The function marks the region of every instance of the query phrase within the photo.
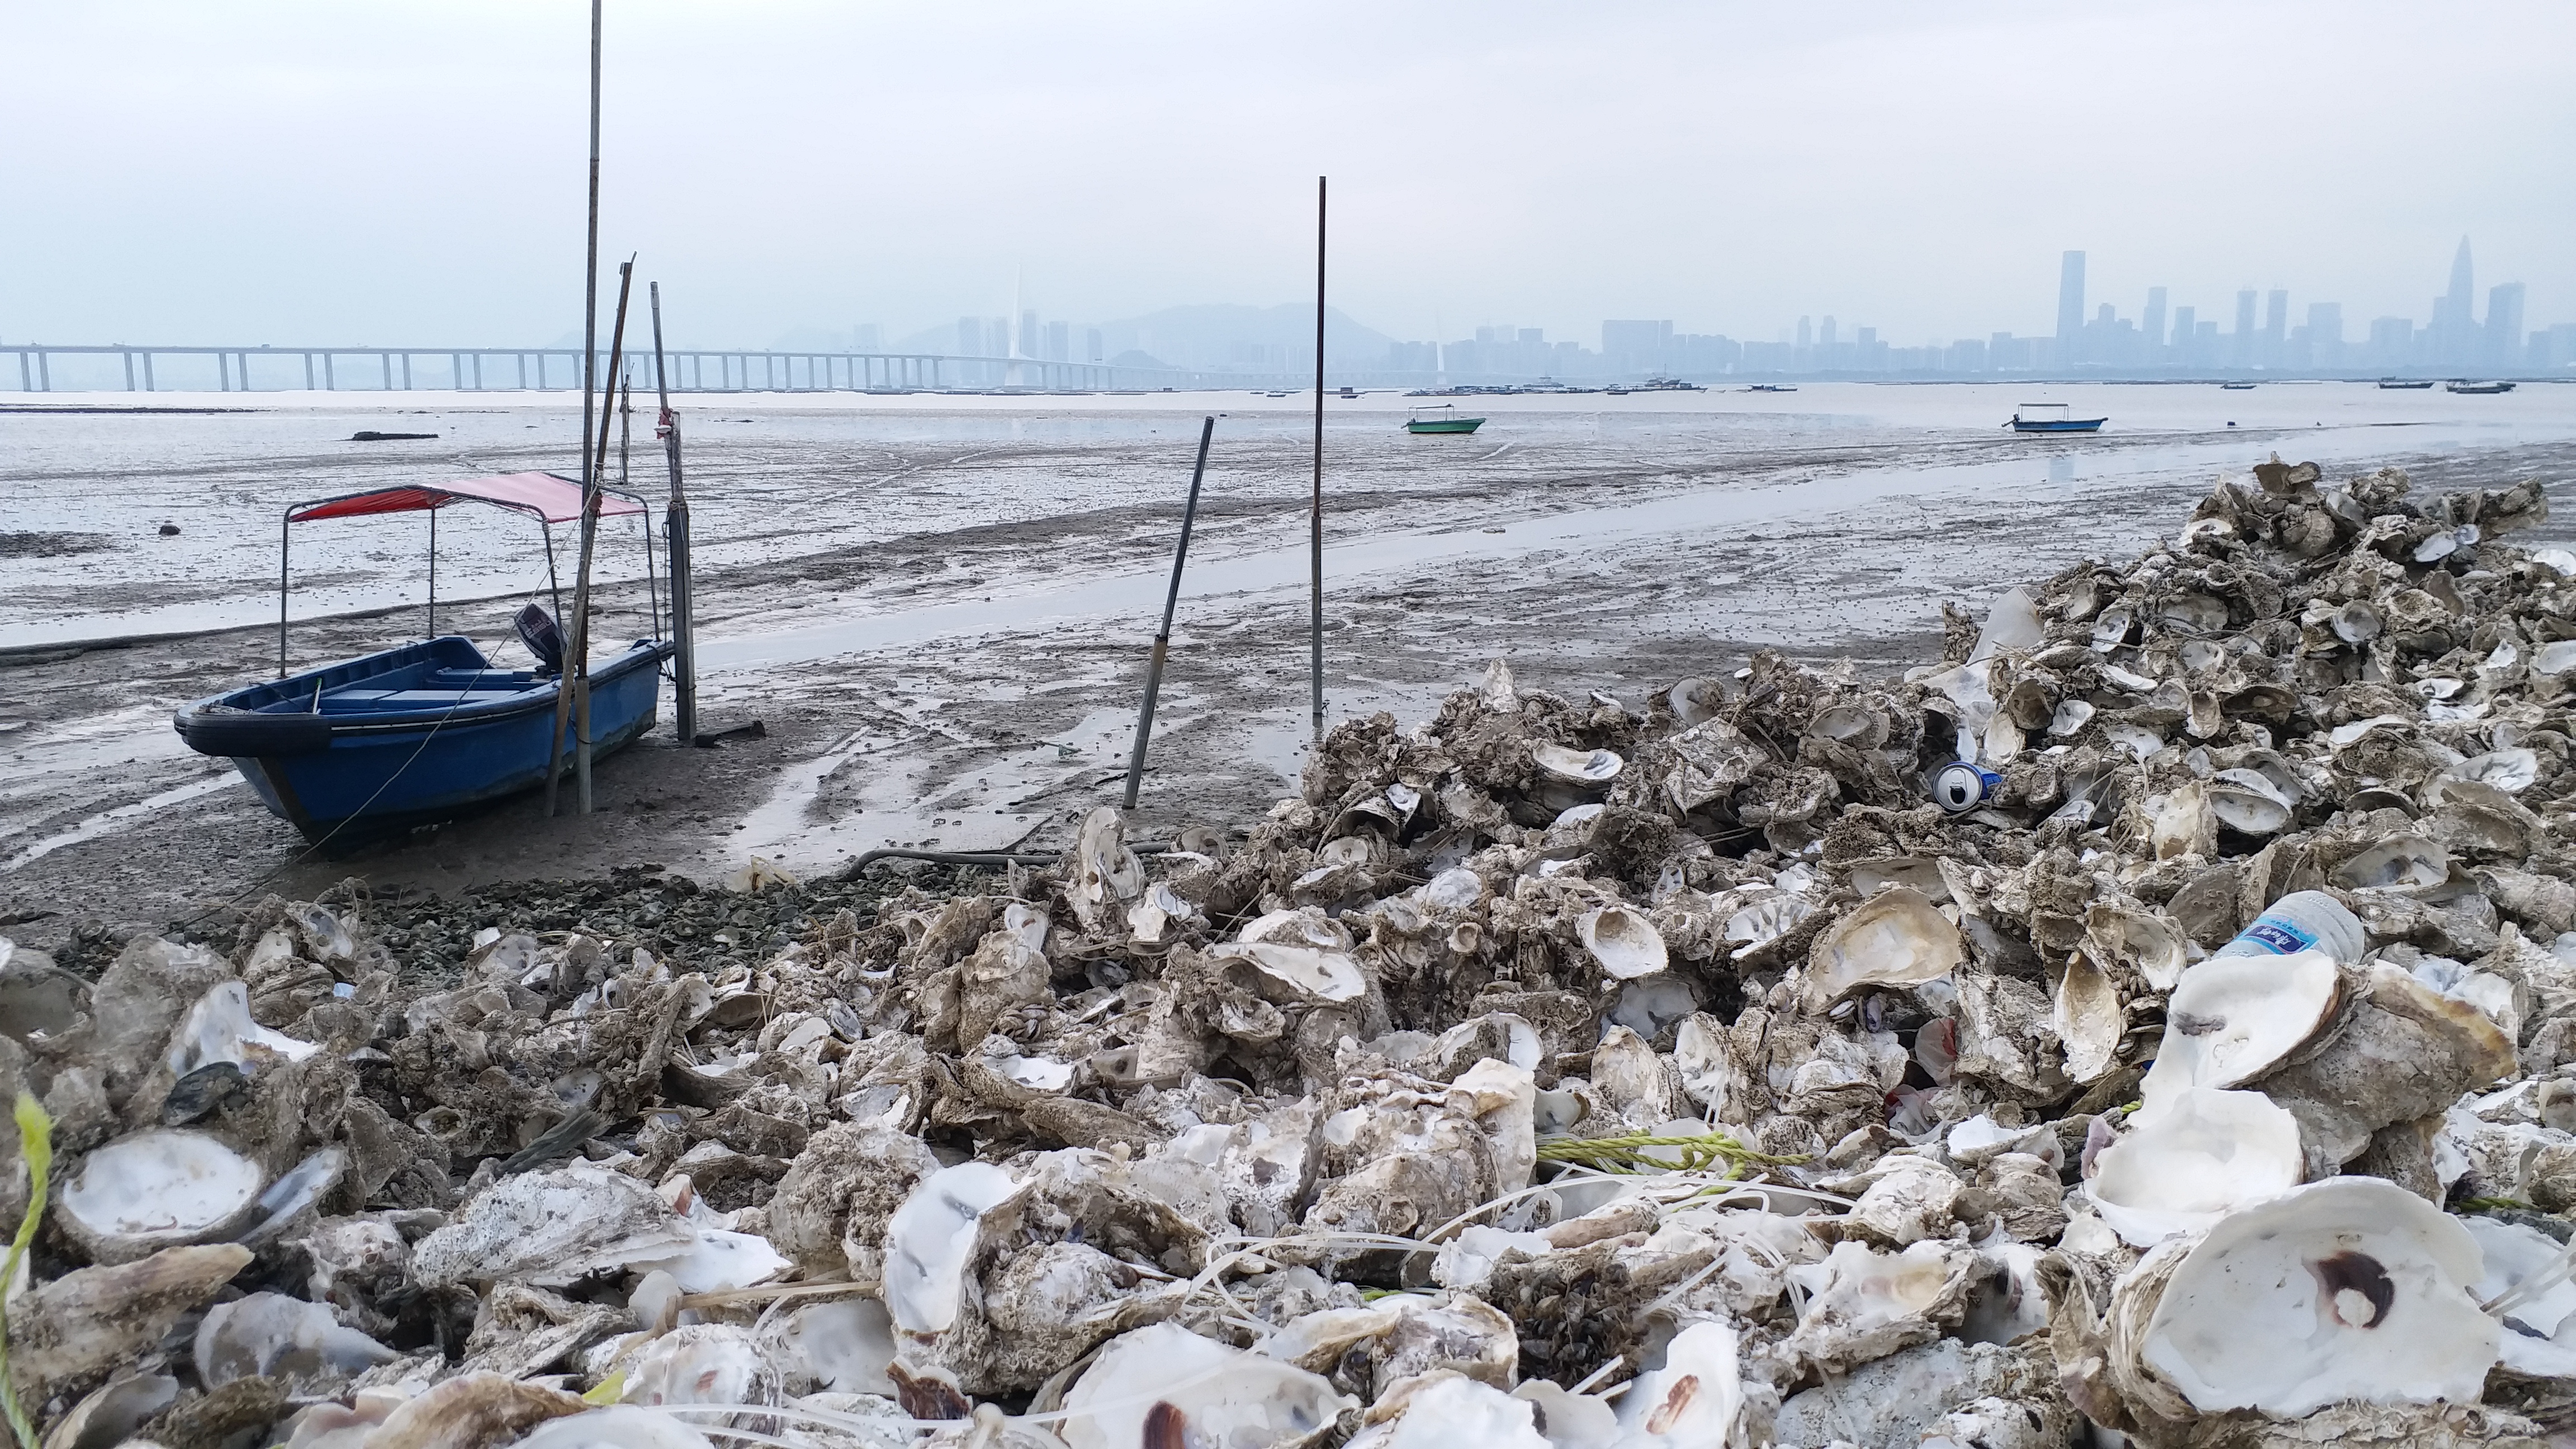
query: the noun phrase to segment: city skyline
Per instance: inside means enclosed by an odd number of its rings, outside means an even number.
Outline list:
[[[2472,240],[2463,235],[2451,260],[2447,284],[2423,314],[2348,317],[2340,301],[2302,298],[2294,309],[2290,287],[2237,288],[2221,309],[2174,299],[2168,286],[2149,286],[2132,316],[2087,291],[2088,252],[2072,248],[2060,254],[2055,331],[2033,335],[2009,331],[1907,344],[1831,314],[1807,314],[1767,339],[1682,331],[1672,319],[1604,319],[1594,339],[1552,337],[1546,328],[1484,322],[1462,336],[1382,340],[1388,355],[1378,371],[1538,377],[1763,374],[1941,374],[2202,372],[2352,375],[2450,368],[2540,376],[2576,366],[2576,324],[2526,326],[2522,281],[2495,282],[2479,306]],[[1215,368],[1293,375],[1312,371],[1311,356],[1289,341],[1242,339],[1158,352],[1150,317],[1087,323],[1047,317],[1025,308],[1019,318],[972,315],[904,337],[901,350],[1082,362]],[[1289,331],[1310,335],[1312,313],[1290,304],[1269,311],[1298,314]],[[846,334],[858,351],[886,329],[868,322]],[[1336,344],[1327,361],[1366,367],[1351,346]]]

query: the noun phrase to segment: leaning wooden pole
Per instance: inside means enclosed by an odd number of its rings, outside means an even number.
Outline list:
[[[587,468],[574,608],[575,621],[570,648],[575,696],[575,759],[579,814],[592,811],[592,767],[594,740],[591,726],[589,592],[604,480],[610,417],[615,413],[622,360],[622,340],[631,286],[632,259],[620,265],[620,292],[612,338],[612,348],[601,405],[596,451]]]
[[[683,489],[680,424],[669,402],[657,281],[650,288],[656,375],[660,406],[656,430],[664,444],[669,476],[669,500],[666,512],[666,542],[672,602],[671,631],[673,654],[676,737],[684,744],[693,742],[696,734],[692,583],[690,568],[690,517]]]
[[[1131,811],[1136,808],[1161,678],[1164,670],[1183,570],[1213,432],[1214,415],[1205,418],[1177,545],[1164,613],[1151,652],[1145,692],[1131,755],[1122,808]]]
[[[599,207],[602,0],[592,0],[591,33],[587,236],[584,321],[582,465],[585,501],[589,496],[595,341]],[[550,735],[546,781],[546,814],[556,815],[564,738],[572,704],[570,675],[559,669],[556,706]]]
[[[1315,387],[1311,514],[1311,720],[1313,737],[1320,742],[1324,732],[1323,651],[1323,558],[1322,479],[1325,382],[1326,229],[1326,178],[1319,177],[1316,312]]]

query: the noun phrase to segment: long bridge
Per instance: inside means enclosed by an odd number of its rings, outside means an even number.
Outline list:
[[[0,386],[12,370],[20,393],[119,391],[575,391],[583,384],[580,348],[198,347],[24,344],[1,345]],[[1179,387],[1277,386],[1290,380],[1263,374],[1118,367],[1102,362],[930,354],[733,350],[666,351],[669,390],[688,393],[861,391],[866,392],[973,391],[1092,392]],[[650,352],[627,357],[632,385],[649,391],[659,383]],[[609,355],[602,349],[597,364],[604,373]],[[1311,385],[1311,378],[1298,376],[1292,385]]]

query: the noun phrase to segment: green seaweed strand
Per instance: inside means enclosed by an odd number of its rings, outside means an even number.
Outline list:
[[[7,1360],[8,1333],[6,1291],[14,1283],[40,1225],[46,1207],[51,1156],[50,1119],[34,1096],[22,1090],[16,1098],[14,1115],[22,1153],[30,1172],[30,1199],[4,1262],[0,1260],[0,1410],[4,1410],[10,1427],[21,1449],[38,1449],[40,1438],[17,1399]]]
[[[1538,1161],[1575,1164],[1614,1174],[1647,1171],[1702,1171],[1724,1163],[1728,1180],[1739,1178],[1748,1167],[1796,1164],[1808,1160],[1804,1155],[1777,1156],[1754,1151],[1729,1134],[1716,1133],[1682,1136],[1662,1136],[1640,1133],[1619,1136],[1581,1139],[1559,1138],[1539,1141],[1536,1153]],[[1677,1164],[1646,1155],[1646,1149],[1677,1148],[1681,1159]]]

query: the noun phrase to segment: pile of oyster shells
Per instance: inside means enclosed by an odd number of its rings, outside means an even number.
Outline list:
[[[1334,729],[1292,799],[1232,836],[1200,829],[1140,855],[1113,810],[1094,811],[1061,866],[826,919],[773,959],[712,974],[618,941],[484,930],[451,984],[407,987],[357,912],[272,900],[226,946],[138,937],[93,984],[0,943],[0,1086],[41,1099],[55,1151],[41,1228],[5,1296],[9,1382],[48,1449],[700,1446],[1446,1446],[2538,1444],[2576,1420],[2576,771],[2576,555],[2497,542],[2547,513],[2537,483],[2416,501],[2393,471],[2339,484],[2277,460],[2217,489],[2175,536],[2129,567],[2078,566],[1951,629],[1951,657],[1887,681],[1771,655],[1630,704],[1519,691],[1500,664],[1417,729],[1381,715]],[[26,1210],[31,1165],[8,1145],[0,1217]]]

